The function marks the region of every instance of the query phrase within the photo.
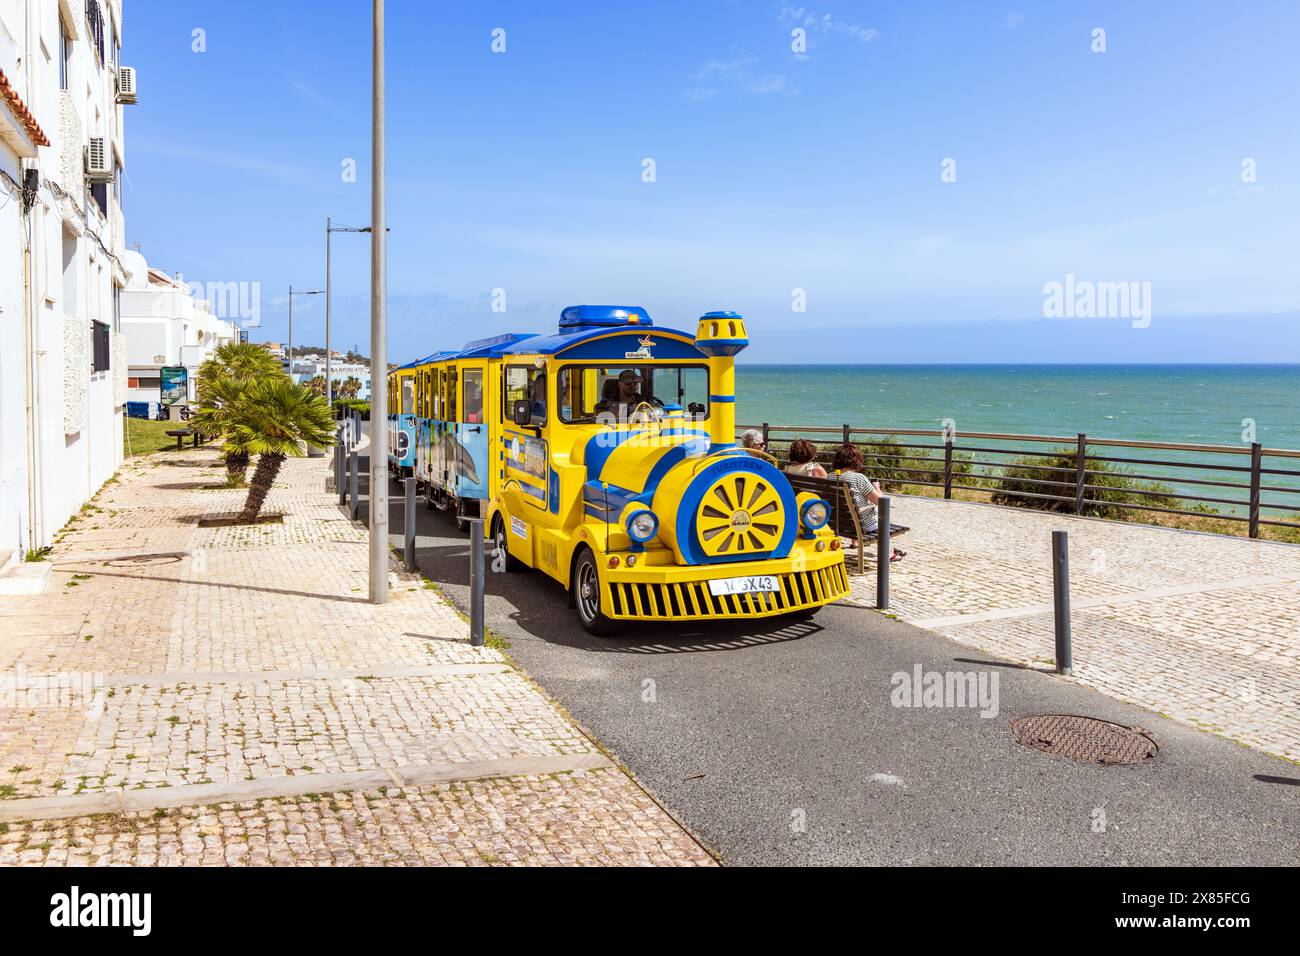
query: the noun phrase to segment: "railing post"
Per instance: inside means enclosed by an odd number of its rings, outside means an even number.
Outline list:
[[[850,424],[846,423],[842,427],[842,444],[850,444],[850,436],[851,428]]]
[[[472,646],[479,647],[484,645],[484,611],[485,553],[483,529],[483,518],[474,518],[469,520],[469,531],[471,546],[470,582],[471,587],[470,604],[470,641]]]
[[[769,441],[769,423],[763,422],[761,426],[761,432],[765,450]]]
[[[1068,537],[1067,531],[1052,531],[1054,616],[1055,632],[1055,660],[1057,673],[1068,676],[1072,674],[1072,653],[1069,592]]]
[[[349,454],[349,476],[350,514],[351,520],[357,520],[359,516],[359,452],[354,448]]]
[[[876,608],[882,610],[889,609],[889,569],[892,552],[890,537],[890,497],[883,496],[878,500],[877,543]]]
[[[403,479],[405,495],[404,510],[404,559],[405,567],[408,572],[416,570],[415,557],[415,546],[416,530],[415,505],[417,480],[414,476]]]
[[[953,461],[953,443],[951,438],[945,438],[945,445],[944,474],[944,499],[951,499],[952,495]]]
[[[1075,515],[1082,515],[1085,494],[1086,474],[1086,435],[1078,432],[1077,439],[1076,480],[1075,499]]]
[[[1260,442],[1254,442],[1251,447],[1250,501],[1249,506],[1249,538],[1259,538],[1260,510],[1260,493],[1262,466],[1262,447]]]

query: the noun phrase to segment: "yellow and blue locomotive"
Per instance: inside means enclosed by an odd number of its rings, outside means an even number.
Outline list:
[[[431,506],[454,508],[459,523],[481,516],[486,535],[495,542],[497,566],[538,568],[567,587],[582,624],[594,634],[612,634],[625,621],[753,618],[812,611],[849,593],[840,541],[826,526],[830,505],[810,493],[797,494],[774,459],[735,444],[734,357],[749,344],[744,319],[731,311],[701,315],[695,334],[653,325],[644,308],[583,305],[564,309],[557,334],[509,334],[469,343],[461,351],[436,353],[390,372],[390,469],[416,477]]]

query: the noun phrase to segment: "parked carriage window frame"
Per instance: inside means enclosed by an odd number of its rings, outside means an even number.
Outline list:
[[[484,373],[482,369],[473,369],[467,368],[461,377],[463,390],[462,403],[462,416],[465,423],[476,424],[484,422],[485,393],[484,388]]]
[[[400,390],[401,404],[400,413],[404,415],[413,414],[414,410],[415,385],[413,376],[409,374],[400,378]]]
[[[450,422],[457,421],[457,399],[458,375],[456,366],[448,366],[446,375],[444,397],[445,404],[444,413],[444,420]]]

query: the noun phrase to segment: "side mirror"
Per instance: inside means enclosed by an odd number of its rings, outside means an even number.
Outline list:
[[[531,403],[528,399],[518,399],[513,402],[512,409],[512,420],[515,425],[522,427],[529,426],[532,420]]]

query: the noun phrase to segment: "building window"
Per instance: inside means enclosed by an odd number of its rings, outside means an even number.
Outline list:
[[[70,83],[71,60],[74,42],[68,34],[67,28],[60,17],[60,89],[65,90],[69,89]]]
[[[141,389],[157,389],[161,388],[161,377],[140,377],[133,380],[135,384],[130,386]]]
[[[87,23],[89,28],[88,38],[94,50],[97,62],[102,66],[104,61],[104,22],[99,0],[88,0],[86,8]]]
[[[93,322],[93,359],[92,372],[108,371],[110,367],[110,328],[106,323]]]
[[[93,182],[90,187],[90,193],[101,215],[107,216],[108,205],[107,198],[108,194],[107,189],[107,183],[101,182]]]

